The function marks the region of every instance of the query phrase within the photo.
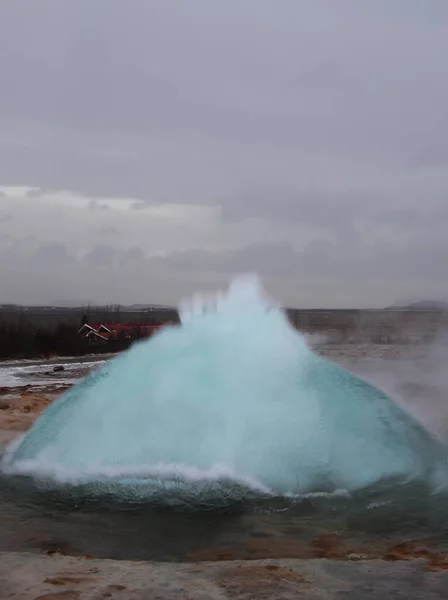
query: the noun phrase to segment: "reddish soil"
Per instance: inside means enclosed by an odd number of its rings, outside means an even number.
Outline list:
[[[28,430],[44,409],[60,395],[70,387],[70,384],[65,386],[52,386],[42,387],[37,389],[32,386],[27,386],[19,388],[0,388],[0,430],[23,432]]]

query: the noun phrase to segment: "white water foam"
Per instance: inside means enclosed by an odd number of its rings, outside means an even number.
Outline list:
[[[168,328],[116,358],[68,392],[47,409],[3,465],[11,473],[19,473],[66,483],[120,481],[120,494],[126,495],[126,488],[141,484],[144,477],[160,490],[182,481],[192,496],[205,482],[229,480],[264,493],[297,495],[358,490],[382,480],[446,480],[446,448],[381,391],[311,352],[300,334],[291,327],[281,310],[265,298],[257,279],[235,281],[227,293],[203,300],[197,297],[188,305],[181,306],[182,326]]]

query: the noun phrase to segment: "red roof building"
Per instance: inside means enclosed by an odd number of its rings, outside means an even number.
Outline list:
[[[83,335],[88,338],[92,338],[107,341],[114,338],[121,337],[132,339],[143,337],[149,337],[154,333],[161,329],[165,325],[169,323],[162,325],[135,324],[109,324],[105,325],[101,324],[93,324],[95,325],[84,324],[78,332],[78,335]]]

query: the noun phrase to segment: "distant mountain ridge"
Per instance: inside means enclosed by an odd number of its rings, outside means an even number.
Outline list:
[[[19,311],[21,310],[42,312],[49,311],[61,311],[69,313],[84,311],[105,311],[111,313],[125,313],[155,311],[170,311],[177,310],[176,307],[158,304],[143,304],[123,305],[111,304],[107,305],[93,304],[95,303],[75,304],[71,305],[55,303],[55,304],[42,305],[0,304],[0,310],[8,310]]]
[[[418,310],[441,311],[448,311],[448,302],[435,300],[423,300],[414,302],[407,304],[393,305],[386,308],[392,310]]]

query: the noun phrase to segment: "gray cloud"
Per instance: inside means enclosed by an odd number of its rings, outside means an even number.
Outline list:
[[[148,203],[144,201],[140,200],[141,201],[136,201],[131,203],[130,208],[132,210],[143,210],[147,208],[148,208]]]
[[[109,208],[109,206],[96,200],[91,200],[88,205],[89,209],[94,210],[108,210]]]
[[[121,266],[128,267],[133,265],[137,266],[144,264],[145,258],[145,254],[143,250],[139,247],[133,246],[122,251],[120,254],[118,259]]]
[[[118,228],[114,226],[110,226],[102,225],[97,228],[97,233],[102,236],[112,236],[117,234],[118,232]]]
[[[167,267],[175,270],[196,271],[211,271],[223,273],[229,275],[235,275],[241,272],[258,272],[265,276],[286,275],[295,276],[300,262],[300,254],[296,252],[291,244],[281,243],[265,243],[253,244],[240,249],[217,253],[196,250],[173,254],[163,259],[156,259]]]
[[[13,218],[10,214],[6,213],[0,213],[0,223],[7,223],[13,219]]]
[[[95,267],[112,267],[115,259],[116,252],[114,248],[109,245],[104,244],[102,245],[97,245],[85,255],[83,259],[86,263]]]
[[[96,245],[87,253],[82,258],[82,262],[93,267],[108,268],[136,266],[143,265],[145,260],[145,253],[141,248],[134,246],[123,249],[117,249],[108,244],[99,244],[101,245]]]
[[[1,68],[7,79],[2,102],[2,130],[6,131],[2,145],[6,161],[2,175],[29,172],[28,178],[50,187],[54,185],[104,194],[163,195],[183,197],[234,192],[239,187],[313,179],[314,184],[328,180],[330,190],[342,165],[348,172],[339,174],[339,182],[346,191],[359,169],[388,171],[388,161],[405,170],[419,156],[434,156],[431,165],[438,164],[446,152],[446,109],[448,97],[444,63],[447,11],[407,4],[403,20],[391,19],[395,9],[384,3],[366,5],[362,10],[352,1],[343,0],[336,6],[328,0],[317,5],[310,0],[285,1],[275,10],[266,2],[224,3],[195,0],[185,8],[174,2],[134,2],[122,19],[123,2],[99,0],[92,11],[86,0],[61,3],[47,0],[49,12],[3,2],[1,9]]]
[[[304,0],[254,0],[221,2],[217,0],[136,0],[129,4],[119,0],[45,0],[43,6],[20,0],[0,3],[0,69],[3,77],[0,104],[0,186],[28,186],[20,200],[4,187],[0,192],[0,248],[14,258],[16,277],[27,278],[27,264],[55,264],[57,251],[46,240],[65,246],[73,285],[91,287],[98,276],[94,269],[112,273],[104,293],[121,295],[113,269],[127,269],[127,287],[137,295],[145,292],[137,268],[149,269],[157,290],[177,298],[195,286],[215,285],[234,272],[258,269],[290,303],[321,303],[323,290],[343,302],[384,304],[403,294],[448,296],[444,273],[448,224],[448,87],[445,59],[448,53],[448,5],[444,0],[414,1]],[[8,269],[9,294],[33,295],[31,282],[18,284]],[[44,293],[44,287],[33,283],[36,295]],[[300,291],[296,278],[311,291]],[[37,238],[23,245],[28,233]],[[387,291],[377,284],[387,281]]]
[[[47,266],[50,268],[55,265],[65,266],[75,260],[69,253],[66,247],[62,243],[56,242],[49,242],[41,245],[36,249],[32,257],[33,261],[41,265]]]
[[[290,244],[275,243],[271,244],[255,244],[233,251],[217,253],[201,251],[191,251],[173,254],[163,259],[153,259],[166,268],[190,271],[210,271],[234,275],[240,272],[258,272],[265,278],[287,276],[301,280],[311,277],[327,277],[337,278],[345,285],[347,281],[356,280],[361,286],[364,281],[383,279],[389,285],[391,281],[415,277],[417,271],[419,283],[437,278],[445,278],[446,268],[440,253],[445,257],[448,250],[448,240],[435,240],[429,235],[416,240],[410,255],[407,246],[391,243],[384,243],[374,248],[359,245],[355,254],[351,242],[317,241],[307,244],[302,251],[298,251]]]

